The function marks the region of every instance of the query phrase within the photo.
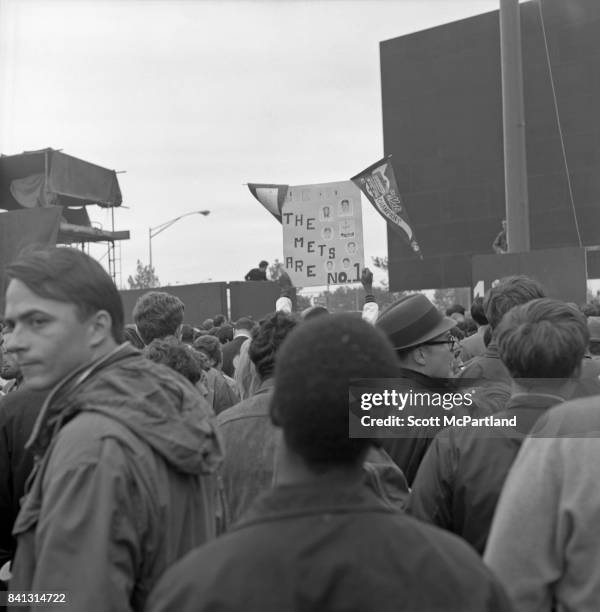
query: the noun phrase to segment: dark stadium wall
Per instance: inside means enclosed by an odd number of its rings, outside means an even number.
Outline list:
[[[181,299],[185,305],[184,322],[191,325],[198,325],[204,320],[218,314],[223,314],[235,320],[242,316],[251,317],[258,321],[275,310],[276,301],[280,294],[281,288],[276,282],[218,282],[168,286],[149,289],[121,290],[120,294],[122,298],[125,312],[125,320],[127,324],[133,323],[132,312],[138,298],[143,294],[149,291],[164,291],[175,295]]]
[[[388,231],[390,290],[472,286],[471,256],[492,253],[491,246],[504,218],[504,190],[499,15],[496,11],[380,43],[384,144],[385,154],[391,154],[401,193],[425,258],[421,262],[398,236]],[[596,0],[541,0],[576,213],[583,246],[600,245],[600,36],[600,2]],[[530,1],[521,5],[521,19],[531,239],[532,249],[580,246],[567,182],[538,5]],[[600,253],[588,253],[588,277],[600,277]]]

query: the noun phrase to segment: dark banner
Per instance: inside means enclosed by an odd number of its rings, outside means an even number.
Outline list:
[[[408,243],[414,252],[422,258],[421,250],[411,227],[407,212],[402,203],[393,167],[389,156],[372,165],[355,176],[351,179],[367,197],[375,208],[388,223],[388,225]]]
[[[261,184],[249,183],[248,187],[253,196],[282,224],[282,209],[284,201],[288,191],[288,185],[266,184]]]

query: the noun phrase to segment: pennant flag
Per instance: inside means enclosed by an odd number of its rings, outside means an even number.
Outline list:
[[[410,224],[407,212],[402,203],[398,189],[393,167],[390,160],[391,156],[387,156],[353,177],[351,179],[367,197],[374,207],[386,220],[391,228],[405,240],[419,257],[423,258],[420,248]]]
[[[282,224],[282,208],[288,189],[288,185],[264,184],[259,184],[249,183],[248,187],[253,196]]]

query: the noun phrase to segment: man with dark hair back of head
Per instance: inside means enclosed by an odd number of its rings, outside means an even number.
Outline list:
[[[152,593],[150,612],[200,612],[219,609],[252,612],[321,612],[325,610],[350,610],[388,612],[398,610],[464,612],[503,612],[513,609],[494,577],[466,544],[452,535],[419,522],[383,503],[363,482],[362,464],[372,443],[369,439],[348,437],[348,385],[353,378],[390,378],[397,373],[393,350],[382,334],[365,322],[348,315],[331,315],[300,324],[286,339],[277,358],[271,413],[273,421],[283,431],[276,486],[255,501],[244,518],[226,535],[187,556],[168,571]]]
[[[532,300],[546,297],[544,287],[536,280],[523,275],[516,275],[503,278],[494,286],[488,291],[484,299],[484,309],[487,320],[493,331],[497,328],[503,317],[509,310],[515,306],[526,303]]]
[[[241,317],[234,325],[233,336],[232,340],[224,344],[223,349],[223,362],[222,371],[228,376],[233,377],[234,375],[238,360],[241,346],[246,340],[252,336],[252,331],[256,325],[254,321],[248,317]]]
[[[222,345],[216,336],[206,335],[197,337],[192,345],[195,350],[202,352],[208,357],[211,367],[216,368],[220,368],[222,364]]]
[[[488,323],[484,310],[482,297],[478,297],[473,300],[470,310],[471,317],[477,326],[476,333],[467,337],[461,341],[461,349],[460,356],[463,363],[465,364],[473,358],[484,354],[486,349],[484,338]]]
[[[216,336],[219,340],[222,345],[225,345],[233,340],[234,334],[234,327],[226,323],[219,327],[217,333],[216,331]]]
[[[207,331],[211,330],[215,325],[214,324],[214,320],[210,318],[208,318],[204,320],[202,324],[202,328]]]
[[[266,273],[268,267],[268,263],[265,259],[259,262],[258,268],[253,268],[246,274],[245,279],[247,281],[266,281],[267,279]]]
[[[590,336],[585,317],[578,309],[558,300],[546,299],[538,299],[512,309],[505,315],[495,333],[501,359],[506,366],[518,391],[523,392],[531,388],[540,389],[540,385],[549,392],[562,388],[566,381],[572,386],[572,379],[578,377],[581,361],[588,345]],[[546,379],[543,383],[540,379]]]
[[[180,330],[181,342],[189,346],[191,346],[193,342],[194,338],[195,330],[191,325],[187,324],[181,324]]]
[[[476,297],[473,301],[470,310],[471,318],[474,320],[478,327],[484,327],[488,325],[488,321],[485,314],[484,303],[484,297]]]
[[[213,409],[216,415],[240,401],[239,393],[236,383],[232,378],[228,380],[221,370],[222,364],[222,346],[218,338],[208,335],[197,338],[193,344],[194,350],[204,353],[207,357],[211,368],[205,372],[207,378],[206,383],[210,391],[212,391],[213,403]]]
[[[597,570],[597,561],[600,557],[600,542],[595,527],[600,520],[600,499],[598,488],[600,460],[598,395],[561,403],[567,386],[558,379],[540,388],[542,392],[560,396],[552,407],[539,417],[524,442],[503,487],[494,516],[485,553],[485,560],[505,586],[517,610],[527,612],[537,610],[598,610],[600,603],[600,577]],[[566,378],[575,376],[589,340],[589,332],[583,314],[569,305],[571,324],[562,323],[556,316],[548,317],[545,326],[532,326],[529,320],[551,300],[537,300],[508,314],[502,322],[497,334],[501,355],[512,374],[519,377],[552,376]],[[517,390],[527,394],[536,390],[536,380],[515,381]],[[579,379],[570,383],[580,385],[583,381]]]
[[[222,465],[221,472],[228,509],[228,523],[233,523],[240,517],[257,495],[267,489],[273,481],[273,466],[277,436],[269,417],[269,405],[273,390],[273,376],[278,352],[284,340],[297,324],[297,320],[294,316],[278,311],[266,317],[259,327],[249,347],[249,355],[261,380],[260,386],[254,395],[219,414],[217,420],[226,448],[234,448],[236,452],[227,454]]]
[[[539,282],[525,275],[505,277],[488,291],[484,299],[484,310],[492,333],[492,337],[483,354],[472,359],[465,366],[459,376],[467,386],[476,386],[478,401],[492,412],[503,410],[510,397],[511,378],[506,366],[501,361],[495,336],[495,331],[505,314],[513,307],[537,299],[546,297],[544,288]]]
[[[216,327],[220,327],[226,323],[227,321],[226,317],[222,314],[218,314],[213,317],[213,326]]]
[[[171,563],[214,535],[213,480],[208,474],[220,461],[221,449],[212,420],[212,412],[192,385],[163,366],[152,363],[128,343],[121,344],[123,335],[123,308],[117,288],[99,263],[76,249],[52,248],[26,253],[6,268],[9,283],[6,294],[7,349],[15,354],[29,389],[50,391],[27,444],[40,460],[14,527],[18,543],[10,588],[25,592],[66,592],[70,609],[88,611],[143,610],[150,587]]]
[[[466,310],[465,310],[464,306],[456,303],[447,308],[445,314],[449,317],[454,319],[457,323],[465,320],[465,314]]]
[[[144,355],[150,360],[154,362],[163,364],[176,372],[188,380],[195,386],[202,377],[202,372],[201,368],[188,345],[178,341],[175,337],[171,336],[166,338],[154,340],[144,348]]]
[[[176,296],[165,292],[151,291],[144,294],[138,298],[133,310],[133,318],[140,336],[146,345],[156,339],[164,338],[171,335],[178,336],[183,321],[184,311],[184,303]]]
[[[409,503],[409,512],[419,518],[460,535],[483,555],[496,505],[505,480],[524,438],[546,410],[570,397],[574,389],[589,336],[584,315],[578,310],[560,301],[543,298],[512,308],[503,318],[496,331],[496,335],[500,356],[512,377],[512,395],[505,409],[493,415],[499,419],[516,419],[516,427],[513,431],[505,427],[449,427],[437,435],[419,468]]]

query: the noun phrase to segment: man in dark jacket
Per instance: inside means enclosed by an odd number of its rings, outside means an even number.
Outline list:
[[[229,533],[188,556],[167,571],[149,598],[149,612],[199,612],[211,610],[243,610],[249,612],[319,612],[328,610],[392,612],[401,609],[414,611],[481,612],[512,610],[510,604],[496,580],[472,551],[456,537],[418,522],[383,503],[363,483],[362,464],[371,443],[370,439],[348,437],[348,382],[354,378],[389,378],[397,373],[393,350],[385,338],[368,324],[348,315],[323,316],[298,326],[283,343],[277,361],[271,411],[273,422],[283,430],[283,441],[278,463],[279,484],[255,502],[245,518]]]
[[[269,415],[269,406],[273,392],[273,379],[277,353],[284,340],[297,324],[297,320],[291,315],[279,312],[267,316],[260,326],[255,337],[250,344],[249,355],[262,382],[254,395],[220,413],[217,421],[227,452],[219,472],[222,478],[227,507],[226,512],[226,523],[229,525],[237,521],[257,495],[270,487],[273,483],[275,447],[279,431],[272,425]]]
[[[240,402],[239,392],[235,381],[231,378],[226,376],[221,370],[223,361],[222,346],[218,339],[214,336],[207,334],[196,339],[193,344],[193,349],[205,355],[210,366],[208,370],[205,369],[207,387],[213,398],[212,406],[216,415],[228,408]]]
[[[0,399],[0,567],[13,558],[17,543],[12,536],[12,528],[19,511],[21,498],[25,492],[25,483],[33,467],[33,455],[30,450],[25,448],[46,395],[46,391],[35,391],[20,389]]]
[[[160,339],[170,336],[175,336],[179,338],[184,314],[184,303],[176,296],[165,292],[151,291],[139,297],[133,309],[133,318],[135,322],[137,331],[144,344],[148,345],[155,339]]]
[[[268,262],[264,260],[259,263],[258,268],[254,268],[249,271],[245,276],[245,281],[266,281],[267,279],[266,273],[268,266]]]
[[[439,433],[429,449],[417,473],[409,503],[409,512],[414,516],[460,535],[483,555],[496,505],[506,477],[524,439],[540,416],[549,408],[564,401],[573,391],[589,338],[585,317],[580,311],[562,302],[549,299],[538,299],[512,309],[503,319],[496,332],[497,344],[501,358],[514,380],[512,396],[506,408],[493,416],[498,419],[514,419],[516,426],[450,427]]]
[[[238,363],[241,346],[246,340],[252,336],[252,331],[256,325],[250,318],[242,317],[235,323],[233,334],[233,339],[223,345],[222,352],[223,356],[222,369],[225,375],[233,377]]]
[[[412,391],[427,397],[452,391],[450,379],[453,375],[458,343],[449,333],[456,323],[453,319],[443,316],[423,294],[412,294],[401,298],[381,313],[375,325],[384,332],[394,347],[401,370],[402,379],[397,390],[405,392]],[[424,400],[422,405],[412,407],[411,415],[428,421],[419,421],[427,424],[405,429],[410,435],[382,439],[382,445],[406,476],[409,486],[413,481],[420,463],[431,441],[443,425],[443,416],[451,411]],[[455,405],[450,413],[458,416],[469,413],[465,407]]]
[[[470,360],[460,374],[460,378],[465,380],[468,385],[475,384],[478,388],[478,397],[492,413],[503,409],[510,396],[511,382],[510,374],[500,357],[494,332],[499,325],[504,315],[513,307],[537,299],[545,297],[545,290],[537,281],[526,276],[521,275],[502,278],[499,283],[490,289],[484,300],[484,309],[492,334],[492,338],[483,354]]]
[[[30,485],[14,527],[17,545],[10,586],[13,591],[65,592],[67,608],[89,612],[143,610],[150,588],[170,564],[214,535],[214,483],[210,472],[216,468],[222,454],[209,407],[190,383],[166,367],[147,360],[127,343],[123,342],[123,311],[119,293],[105,270],[90,257],[74,249],[55,248],[29,252],[5,268],[9,279],[6,295],[7,349],[15,354],[28,388],[49,391],[27,445],[37,458]]]
[[[12,560],[16,550],[16,541],[12,534],[13,526],[19,512],[21,499],[25,492],[25,484],[32,470],[34,461],[32,452],[25,447],[46,395],[44,391],[31,391],[24,389],[19,389],[0,398],[0,590],[6,590]],[[7,608],[0,604],[0,612]]]

